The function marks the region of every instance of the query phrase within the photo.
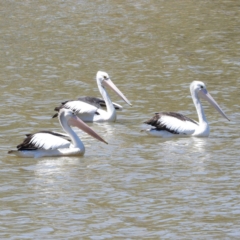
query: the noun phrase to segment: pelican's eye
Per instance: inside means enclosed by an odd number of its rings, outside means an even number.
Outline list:
[[[109,78],[106,76],[104,76],[104,79],[107,80]]]
[[[204,88],[201,84],[200,88],[203,89]]]

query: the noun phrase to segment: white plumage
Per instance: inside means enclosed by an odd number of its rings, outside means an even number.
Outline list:
[[[88,115],[92,115],[97,114],[98,108],[94,106],[87,103],[76,100],[72,101],[70,101],[65,103],[64,106],[64,108],[70,109],[74,111],[79,115],[84,115],[82,114]]]
[[[58,136],[56,136],[50,133],[35,133],[37,134],[33,134],[33,136],[30,141],[30,144],[34,145],[36,148],[46,150],[53,150],[61,148],[69,148],[74,146],[70,142],[65,139]]]
[[[180,133],[185,135],[189,135],[194,133],[196,127],[196,123],[194,123],[190,121],[184,121],[177,118],[175,118],[171,116],[163,115],[161,118],[161,124],[166,125],[166,127],[172,131]]]

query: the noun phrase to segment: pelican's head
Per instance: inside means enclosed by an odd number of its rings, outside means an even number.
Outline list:
[[[59,115],[58,116],[59,118],[63,117],[66,118],[67,121],[73,117],[76,116],[75,112],[73,110],[69,109],[61,108],[59,111]]]
[[[75,113],[75,112],[69,109],[68,109],[63,108],[59,110],[59,114],[58,115],[59,121],[62,126],[67,122],[67,124],[73,126],[77,127],[90,135],[98,140],[103,142],[107,144],[109,144],[91,128],[78,117]]]
[[[197,93],[201,90],[204,89],[206,89],[206,86],[203,82],[199,81],[193,81],[190,86],[190,91],[193,92],[193,91]]]
[[[206,88],[206,86],[203,82],[199,81],[193,81],[190,86],[190,90],[193,97],[194,99],[196,95],[199,98],[200,97],[208,101],[223,117],[230,121],[228,118],[217,103],[213,98],[208,92]]]
[[[111,79],[110,78],[108,74],[108,73],[102,71],[98,71],[96,77],[97,81],[101,81],[100,82],[103,87],[105,85],[103,84],[105,80]]]
[[[105,86],[108,86],[109,87],[127,103],[131,106],[133,105],[129,102],[129,101],[124,95],[116,86],[111,80],[109,76],[106,72],[100,71],[98,71],[96,77],[97,83],[101,85],[101,87],[105,88]]]

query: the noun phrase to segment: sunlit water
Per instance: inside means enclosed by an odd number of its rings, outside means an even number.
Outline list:
[[[240,167],[239,101],[240,73],[240,26],[238,1],[130,1],[126,2],[118,1],[45,1],[35,2],[25,1],[6,1],[1,3],[0,40],[1,123],[0,196],[0,239],[173,239],[238,239],[240,235],[240,185],[239,181]],[[100,96],[95,81],[95,75],[98,70],[108,71],[112,80],[132,103],[131,108],[110,91],[113,100],[123,105],[124,110],[118,113],[118,118],[116,123],[88,124],[110,143],[100,143],[79,131],[86,148],[85,157],[22,159],[8,155],[7,151],[16,147],[24,138],[24,134],[44,129],[61,131],[57,119],[51,119],[54,107],[63,101],[81,96]],[[189,91],[189,84],[194,80],[204,81],[209,91],[232,121],[228,122],[204,101],[204,108],[211,127],[210,138],[182,138],[160,139],[148,136],[139,131],[144,127],[142,123],[158,111],[177,111],[197,119],[196,113]]]

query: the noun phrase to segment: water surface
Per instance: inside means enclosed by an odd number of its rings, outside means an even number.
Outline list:
[[[240,191],[239,176],[240,172],[239,97],[240,36],[239,3],[233,0],[209,1],[153,1],[75,1],[11,1],[1,2],[0,75],[1,142],[0,175],[0,239],[180,239],[238,239],[240,235]],[[90,124],[110,145],[105,145],[80,132],[87,151],[84,157],[73,157],[30,159],[21,159],[8,155],[7,151],[13,148],[22,141],[24,134],[44,129],[61,131],[57,119],[51,119],[54,107],[63,101],[81,96],[100,96],[95,81],[95,76],[98,69],[108,72],[112,80],[132,103],[131,108],[110,91],[111,99],[123,105],[124,110],[118,113],[118,118],[116,123]],[[196,113],[189,91],[189,84],[194,80],[204,81],[209,91],[232,121],[227,123],[207,102],[202,102],[211,127],[210,138],[184,138],[160,139],[147,136],[141,132],[143,122],[159,111],[177,111],[197,119]]]

